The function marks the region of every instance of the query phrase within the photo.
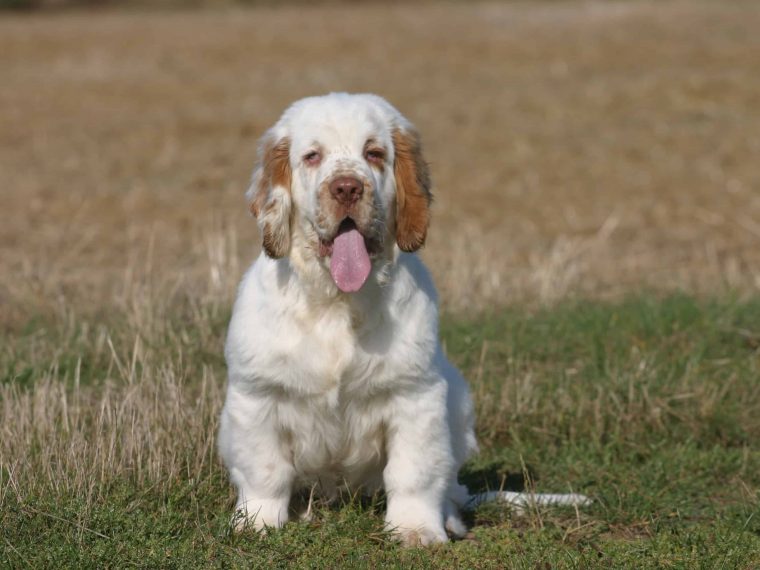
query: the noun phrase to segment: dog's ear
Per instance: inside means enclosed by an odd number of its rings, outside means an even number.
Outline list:
[[[400,249],[409,252],[417,251],[424,244],[430,219],[430,207],[432,199],[429,169],[422,155],[420,138],[417,132],[410,128],[406,129],[396,128],[392,134],[394,149],[394,172],[396,184],[396,240]]]
[[[262,138],[259,149],[259,162],[254,171],[251,184],[246,194],[250,210],[257,219],[262,236],[262,245],[267,255],[273,258],[285,257],[290,251],[290,221],[292,204],[291,191],[290,142],[287,137],[277,138],[270,132]]]

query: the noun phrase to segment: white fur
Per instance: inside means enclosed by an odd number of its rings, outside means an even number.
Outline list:
[[[243,277],[233,311],[226,347],[229,381],[219,435],[219,450],[238,492],[237,512],[240,522],[251,522],[255,528],[278,527],[286,523],[293,490],[315,486],[330,498],[343,483],[369,491],[383,488],[388,495],[387,526],[408,544],[446,542],[448,531],[458,536],[465,532],[458,510],[475,499],[457,481],[458,470],[477,448],[472,405],[467,384],[443,354],[438,338],[438,311],[435,287],[417,255],[400,252],[393,239],[395,183],[392,166],[379,173],[362,159],[361,147],[370,135],[388,148],[388,164],[393,165],[392,128],[410,128],[409,123],[385,101],[373,95],[335,94],[296,102],[266,136],[291,139],[292,188],[271,190],[290,193],[292,198],[290,255],[276,260],[262,254]],[[382,224],[383,251],[373,259],[373,270],[362,290],[352,294],[341,293],[330,278],[329,261],[317,255],[314,246],[318,208],[317,189],[336,171],[350,171],[372,183],[374,215]],[[316,142],[326,155],[318,168],[305,168],[300,159]],[[582,503],[583,496],[556,496],[554,503]]]

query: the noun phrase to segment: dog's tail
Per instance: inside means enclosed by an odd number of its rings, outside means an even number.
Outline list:
[[[591,504],[592,500],[584,495],[572,493],[570,494],[541,494],[526,492],[491,491],[472,495],[463,507],[465,510],[471,510],[484,503],[489,502],[502,502],[520,508],[532,506],[585,506]]]

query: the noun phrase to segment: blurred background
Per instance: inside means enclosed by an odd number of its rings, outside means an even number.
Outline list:
[[[756,0],[596,0],[295,2],[216,0],[0,0],[0,546],[0,567],[321,567],[760,568],[760,3]],[[318,506],[316,521],[265,537],[230,535],[234,493],[216,454],[216,434],[226,375],[222,348],[236,287],[260,249],[260,237],[244,200],[259,137],[295,99],[334,91],[373,92],[385,97],[418,126],[433,174],[435,201],[428,243],[422,252],[442,295],[442,346],[472,385],[481,453],[461,474],[472,490],[505,488],[584,493],[595,498],[592,507],[564,512],[482,506],[472,516],[473,535],[444,549],[402,551],[383,538],[382,505],[345,501],[337,511]]]
[[[750,293],[760,288],[760,6],[755,2],[427,2],[423,3],[159,2],[0,0],[0,105],[0,170],[2,174],[3,220],[0,228],[0,320],[7,329],[62,303],[88,313],[129,299],[138,284],[160,283],[166,294],[204,295],[217,289],[227,301],[242,272],[259,251],[259,236],[243,200],[259,137],[296,98],[333,91],[374,92],[388,99],[419,127],[434,177],[436,200],[430,239],[424,253],[441,290],[445,310],[454,312],[505,303],[550,303],[566,297],[619,297],[634,290]]]

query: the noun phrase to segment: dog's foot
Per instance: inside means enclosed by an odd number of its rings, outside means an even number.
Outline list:
[[[432,506],[426,501],[411,497],[397,497],[390,500],[386,517],[386,526],[403,545],[408,547],[425,546],[447,542],[448,538],[443,523],[443,514],[439,509]]]
[[[396,528],[393,532],[394,536],[399,540],[404,547],[412,547],[429,546],[434,544],[447,542],[448,538],[442,526],[440,529],[419,528],[407,529]]]
[[[287,502],[280,500],[249,500],[244,502],[239,502],[237,506],[231,522],[233,529],[237,532],[248,530],[260,531],[266,533],[268,529],[272,529],[281,528],[288,520]]]
[[[445,528],[448,533],[452,536],[456,538],[463,538],[467,533],[467,528],[459,516],[452,514],[447,517],[445,523]]]
[[[447,499],[444,504],[444,526],[449,535],[456,538],[461,538],[465,536],[467,532],[467,528],[460,517],[457,505],[452,500]]]

